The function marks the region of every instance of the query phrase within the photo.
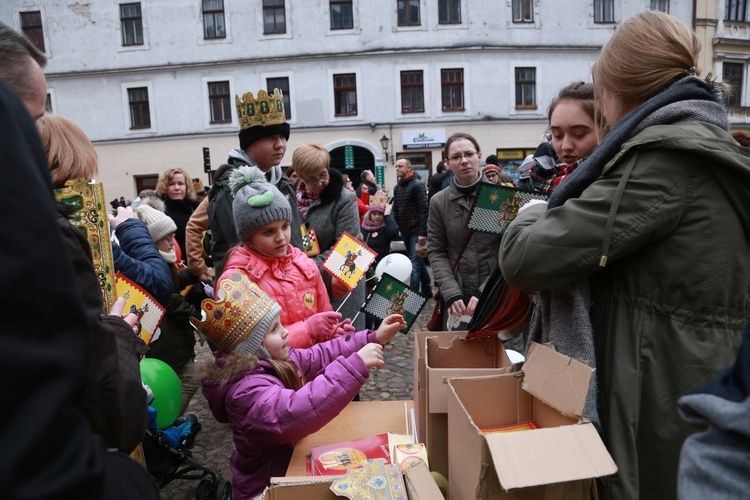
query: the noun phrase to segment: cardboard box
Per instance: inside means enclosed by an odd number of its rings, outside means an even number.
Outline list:
[[[338,500],[342,498],[336,495],[329,489],[335,477],[309,476],[307,477],[294,477],[272,478],[270,487],[266,489],[262,497],[263,500]],[[424,462],[412,466],[405,472],[404,479],[409,500],[434,500],[443,498],[438,487]]]
[[[447,380],[452,377],[479,376],[508,373],[521,368],[513,365],[506,355],[502,341],[495,337],[483,339],[469,340],[464,339],[466,332],[449,332],[451,336],[446,336],[441,333],[440,337],[426,336],[424,340],[424,376],[426,407],[424,437],[420,437],[426,445],[431,470],[442,473],[450,482],[448,458],[448,420],[447,409],[448,391]]]
[[[527,498],[596,498],[595,478],[615,473],[617,468],[593,425],[581,416],[593,369],[539,344],[532,344],[521,372],[494,376],[449,379],[449,452],[462,459],[450,461],[450,498],[516,499]],[[483,434],[479,429],[520,423],[533,420],[541,427],[535,430],[504,433]]]

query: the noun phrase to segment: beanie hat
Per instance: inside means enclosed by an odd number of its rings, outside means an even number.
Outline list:
[[[499,161],[497,156],[493,154],[490,155],[485,158],[485,163],[488,165],[494,165],[498,166],[499,165]]]
[[[483,168],[482,172],[485,174],[488,172],[496,172],[499,176],[502,170],[499,166],[492,164],[488,164]]]
[[[239,133],[240,147],[244,152],[253,143],[262,138],[278,134],[282,134],[288,141],[290,134],[290,125],[285,122],[284,123],[265,126],[259,125],[253,126],[246,129],[242,129]]]
[[[243,242],[247,242],[257,231],[270,222],[278,220],[284,220],[291,221],[292,217],[291,207],[285,196],[273,185],[267,182],[265,175],[259,168],[243,165],[234,170],[231,174],[229,180],[230,188],[234,196],[233,207],[233,215],[238,237]]]
[[[135,211],[140,220],[144,222],[154,242],[156,242],[177,231],[177,226],[171,217],[147,204],[142,204],[135,208]]]
[[[200,332],[212,340],[223,352],[257,356],[261,358],[270,358],[269,354],[261,344],[269,328],[281,310],[280,306],[249,277],[244,270],[238,269],[233,271],[230,277],[222,280],[217,288],[217,300],[204,299],[201,304],[205,319],[201,321],[194,317],[190,317],[191,324]]]

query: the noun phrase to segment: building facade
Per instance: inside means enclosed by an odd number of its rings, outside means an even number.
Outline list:
[[[333,165],[358,181],[361,169],[371,169],[389,192],[395,184],[394,159],[407,155],[425,180],[441,159],[445,139],[459,130],[477,137],[484,155],[497,154],[511,169],[536,147],[545,130],[547,105],[560,88],[575,80],[591,81],[590,67],[601,47],[622,20],[647,9],[665,10],[692,26],[695,20],[693,2],[646,0],[328,0],[317,2],[278,0],[156,0],[74,3],[52,0],[6,0],[0,4],[0,20],[29,36],[48,56],[47,74],[51,110],[78,123],[96,146],[100,159],[100,176],[109,197],[132,198],[166,169],[180,166],[206,182],[202,148],[208,147],[213,170],[225,161],[230,149],[238,146],[235,94],[282,88],[292,131],[283,165],[290,165],[294,148],[309,141],[322,144],[332,153]]]

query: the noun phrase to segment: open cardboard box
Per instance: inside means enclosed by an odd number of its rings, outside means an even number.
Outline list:
[[[466,332],[448,332],[446,336],[441,331],[438,336],[424,336],[424,374],[423,379],[426,411],[424,431],[420,430],[420,438],[426,445],[431,470],[439,472],[449,480],[448,439],[448,416],[447,411],[448,391],[447,380],[451,377],[468,377],[508,373],[520,369],[520,365],[514,366],[506,354],[502,341],[495,337],[470,340],[465,339]]]
[[[450,461],[450,498],[516,499],[535,498],[597,498],[594,478],[616,473],[617,468],[594,427],[582,414],[593,370],[582,362],[571,359],[543,345],[532,343],[521,372],[492,376],[449,379],[449,452],[462,459]],[[541,428],[527,431],[484,434],[479,429],[522,423],[533,419]]]
[[[318,431],[297,442],[285,477],[271,477],[271,485],[261,498],[265,500],[317,500],[340,499],[329,489],[336,476],[306,476],[306,458],[311,447],[366,437],[382,433],[413,434],[412,410],[412,401],[361,401],[351,403],[336,417]],[[425,464],[418,468],[410,467],[404,480],[411,499],[433,500],[442,498],[437,485]]]

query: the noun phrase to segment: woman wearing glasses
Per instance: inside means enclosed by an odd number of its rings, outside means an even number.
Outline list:
[[[356,237],[360,235],[359,215],[355,193],[346,189],[342,176],[338,171],[330,169],[330,154],[321,144],[306,144],[297,148],[293,153],[292,163],[299,177],[296,192],[298,208],[308,229],[313,229],[316,235],[320,253],[311,257],[318,264],[330,296],[333,310],[338,310],[342,314],[342,318],[354,318],[365,299],[365,284],[362,280],[340,310],[338,309],[349,290],[335,278],[322,269],[322,264],[341,235],[345,231]],[[359,315],[354,323],[355,331],[364,330],[364,315]]]
[[[474,232],[466,228],[471,208],[480,183],[484,178],[478,167],[482,156],[479,145],[475,138],[465,133],[455,133],[447,140],[444,152],[448,164],[454,174],[449,186],[434,195],[430,202],[428,224],[427,249],[435,280],[444,299],[450,315],[457,317],[472,316],[485,281],[497,263],[500,235]]]

